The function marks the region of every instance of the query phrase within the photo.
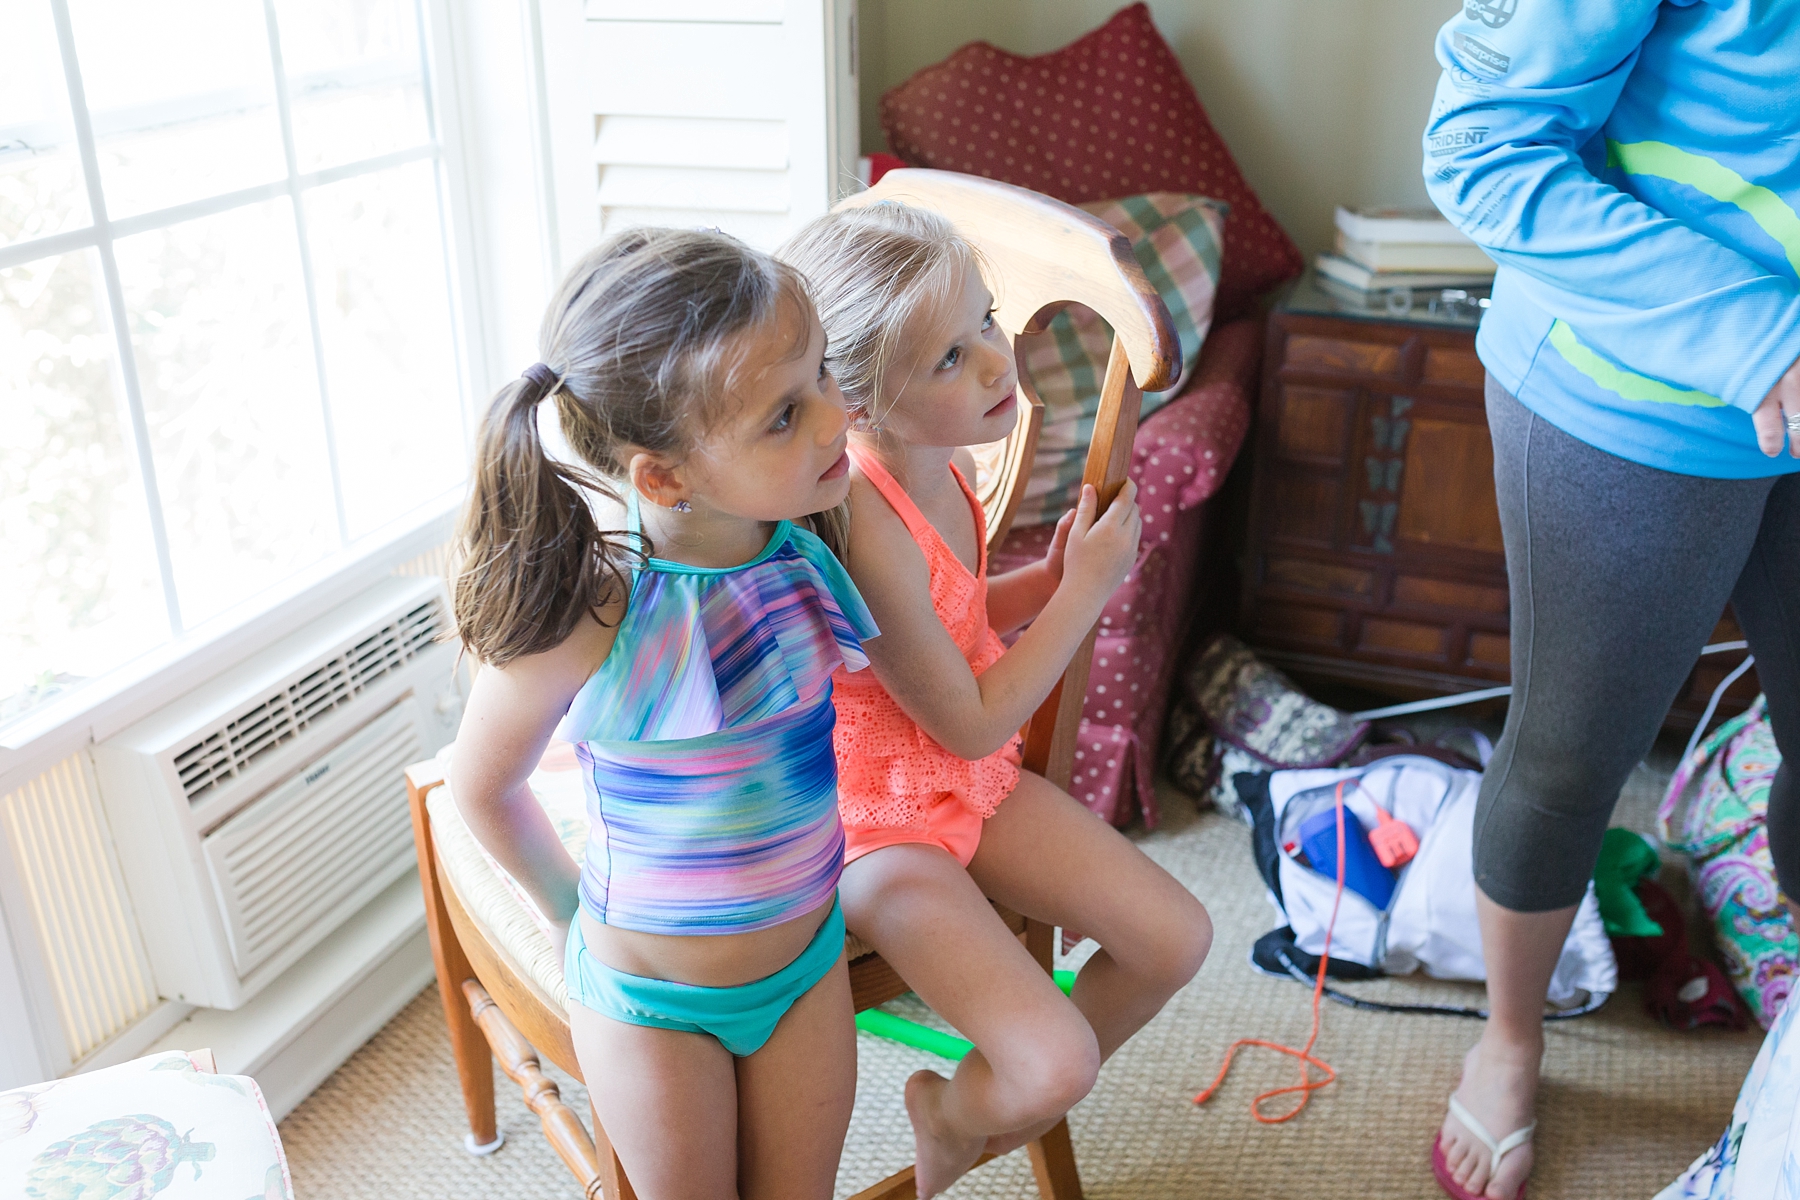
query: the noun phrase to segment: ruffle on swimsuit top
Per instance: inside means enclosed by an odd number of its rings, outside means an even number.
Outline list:
[[[711,570],[654,558],[635,575],[630,603],[608,658],[576,695],[555,736],[571,742],[644,742],[695,738],[764,721],[816,696],[837,667],[860,672],[868,663],[860,642],[879,632],[844,568],[816,536],[782,521],[759,557],[737,567]]]

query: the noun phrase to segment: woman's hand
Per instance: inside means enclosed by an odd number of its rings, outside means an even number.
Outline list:
[[[1800,360],[1797,360],[1777,382],[1757,409],[1751,414],[1759,447],[1768,457],[1779,457],[1785,442],[1792,457],[1800,458]]]
[[[1128,480],[1105,514],[1096,518],[1097,492],[1091,485],[1084,485],[1063,553],[1065,572],[1064,587],[1072,585],[1082,588],[1101,607],[1122,582],[1136,560],[1141,530],[1141,513],[1136,502],[1137,490],[1135,482]]]

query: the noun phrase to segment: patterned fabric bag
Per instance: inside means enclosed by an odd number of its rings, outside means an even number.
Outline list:
[[[1696,891],[1713,925],[1729,976],[1760,1024],[1769,1029],[1792,991],[1800,946],[1776,881],[1766,833],[1766,812],[1771,781],[1781,761],[1767,718],[1765,700],[1761,697],[1745,712],[1720,726],[1683,762],[1672,778],[1658,815],[1659,833],[1670,847],[1690,856]]]
[[[1231,780],[1240,772],[1331,767],[1343,761],[1367,736],[1371,724],[1305,696],[1286,676],[1258,660],[1249,648],[1230,635],[1220,634],[1211,639],[1181,679],[1181,693],[1169,717],[1170,776],[1175,785],[1193,796],[1210,798],[1219,811],[1242,818],[1242,807]]]

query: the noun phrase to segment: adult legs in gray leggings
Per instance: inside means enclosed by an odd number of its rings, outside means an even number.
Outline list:
[[[1652,740],[1696,654],[1729,598],[1749,637],[1769,703],[1776,738],[1788,760],[1773,785],[1768,826],[1778,873],[1789,888],[1800,888],[1800,815],[1795,775],[1800,743],[1800,475],[1741,481],[1696,478],[1645,468],[1592,448],[1537,417],[1489,380],[1487,399],[1510,581],[1514,693],[1504,736],[1485,774],[1475,825],[1476,904],[1488,974],[1489,1020],[1467,1058],[1455,1098],[1497,1139],[1531,1124],[1544,1044],[1543,1006],[1547,987],[1621,786]],[[1453,1110],[1440,1132],[1445,1161],[1470,1192],[1512,1196],[1534,1161],[1529,1142],[1502,1164],[1498,1181],[1489,1180],[1489,1151]]]
[[[1768,831],[1778,877],[1790,896],[1800,889],[1800,475],[1730,481],[1677,475],[1632,463],[1587,445],[1538,417],[1490,379],[1486,389],[1499,503],[1510,579],[1513,693],[1503,736],[1486,771],[1475,821],[1474,864],[1480,890],[1501,907],[1523,913],[1549,912],[1578,904],[1595,863],[1603,833],[1626,777],[1651,746],[1666,713],[1728,599],[1744,629],[1766,694],[1775,738],[1785,760],[1770,793]]]

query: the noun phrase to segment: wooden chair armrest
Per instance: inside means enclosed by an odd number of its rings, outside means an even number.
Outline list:
[[[446,781],[445,765],[438,757],[410,764],[404,771],[410,798],[423,799],[431,791]]]

